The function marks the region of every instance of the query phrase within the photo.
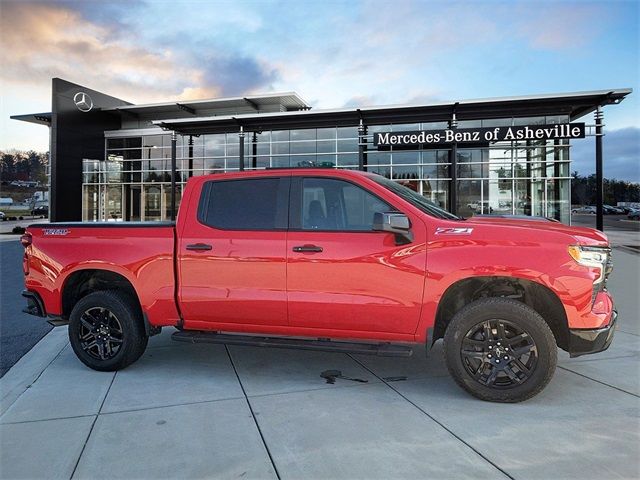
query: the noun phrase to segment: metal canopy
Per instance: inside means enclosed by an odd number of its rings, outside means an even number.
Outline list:
[[[39,124],[47,126],[51,126],[52,116],[51,112],[40,113],[19,115],[14,115],[9,118],[15,120],[24,121],[30,123]]]
[[[258,111],[262,110],[279,111],[297,110],[310,108],[308,104],[295,92],[271,94],[201,100],[170,102],[121,106],[103,110],[139,116],[163,117],[170,116],[192,118],[200,112],[220,111],[225,112],[240,110]]]
[[[574,120],[594,111],[600,106],[621,102],[633,89],[600,90],[601,91],[494,98],[453,102],[444,102],[418,106],[414,105],[385,106],[324,110],[302,110],[286,112],[258,113],[197,117],[190,115],[186,118],[161,119],[153,120],[153,124],[184,134],[198,134],[238,132],[240,124],[247,131],[260,131],[270,129],[306,128],[329,126],[356,126],[361,120],[367,125],[377,125],[389,123],[408,123],[450,120],[454,109],[458,121],[511,117],[521,117],[565,114]]]

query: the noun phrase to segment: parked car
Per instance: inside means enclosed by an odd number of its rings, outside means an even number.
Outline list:
[[[571,213],[578,214],[596,214],[596,207],[594,206],[582,206],[584,207],[579,207],[571,209]]]
[[[49,207],[45,205],[41,205],[43,206],[38,206],[34,208],[31,212],[32,217],[33,216],[43,216],[48,217],[49,213]]]
[[[5,213],[0,211],[0,221],[6,220],[5,219]]]
[[[640,220],[640,209],[630,209],[629,214],[628,212],[627,218],[633,220]]]
[[[593,229],[570,227],[557,222],[488,217],[464,220],[434,205],[417,193],[382,176],[363,172],[327,169],[291,169],[231,173],[194,177],[186,185],[176,222],[126,222],[33,224],[21,238],[26,251],[24,260],[27,312],[46,318],[55,325],[68,324],[70,343],[79,360],[95,370],[112,371],[127,367],[143,354],[149,337],[168,327],[178,328],[171,338],[182,342],[266,346],[408,357],[415,350],[429,351],[436,340],[444,338],[444,354],[449,372],[461,387],[482,400],[516,403],[540,393],[555,373],[558,346],[573,357],[605,350],[612,341],[616,315],[606,283],[611,267],[610,249],[606,235]]]
[[[625,212],[622,208],[609,205],[603,205],[604,211],[605,209],[606,214],[622,214]]]

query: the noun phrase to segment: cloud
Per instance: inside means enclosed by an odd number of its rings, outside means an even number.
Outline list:
[[[585,47],[600,35],[609,16],[609,12],[596,4],[583,1],[579,2],[539,2],[520,9],[516,9],[517,19],[514,29],[509,33],[515,37],[522,37],[533,48],[543,50],[558,50],[579,49]]]
[[[53,3],[11,2],[3,3],[0,18],[0,78],[5,85],[18,87],[27,84],[40,87],[49,85],[52,77],[61,77],[134,102],[165,101],[169,99],[190,99],[242,93],[269,84],[278,76],[275,70],[248,56],[235,56],[229,52],[223,56],[210,55],[204,59],[177,53],[175,49],[150,47],[136,37],[134,28],[127,35],[122,23],[113,21],[127,4],[121,2],[109,3],[57,1]],[[136,7],[143,4],[137,2],[129,6]]]
[[[640,127],[629,127],[615,130],[606,131],[603,140],[603,158],[604,174],[606,178],[635,182],[640,182]],[[595,172],[595,141],[592,136],[580,141],[573,141],[570,156],[572,160],[572,171],[577,171],[582,175],[589,175]]]
[[[205,66],[202,79],[205,84],[217,85],[224,96],[231,96],[244,94],[252,92],[259,88],[263,91],[279,77],[277,69],[268,66],[254,58],[245,56],[223,57],[210,56],[200,59]]]

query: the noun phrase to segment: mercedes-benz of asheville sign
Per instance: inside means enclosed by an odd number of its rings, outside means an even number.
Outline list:
[[[571,123],[566,124],[492,127],[433,130],[427,130],[403,132],[379,132],[374,134],[374,145],[378,147],[397,147],[438,145],[456,143],[462,144],[467,143],[479,144],[502,141],[572,139],[585,137],[585,123]]]

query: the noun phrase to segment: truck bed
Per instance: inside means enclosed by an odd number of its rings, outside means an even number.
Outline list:
[[[30,274],[27,279],[26,289],[39,293],[48,316],[64,316],[69,314],[64,309],[64,300],[60,295],[66,282],[72,282],[74,277],[81,274],[83,270],[99,269],[106,270],[122,277],[132,285],[150,322],[156,325],[175,325],[179,319],[175,301],[175,273],[174,268],[175,222],[63,222],[59,223],[38,223],[30,225],[27,229],[32,238],[32,244],[28,248]]]

